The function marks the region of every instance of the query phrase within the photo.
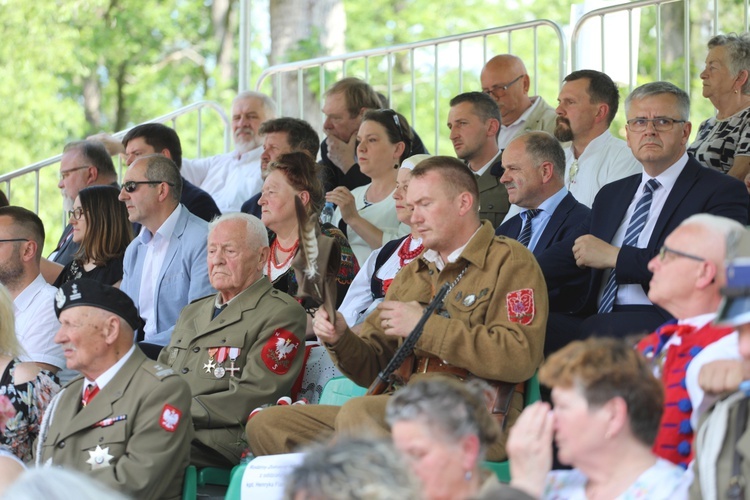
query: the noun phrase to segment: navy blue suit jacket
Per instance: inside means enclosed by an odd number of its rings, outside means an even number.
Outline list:
[[[212,221],[216,217],[221,215],[219,208],[209,193],[191,183],[183,177],[183,185],[180,202],[193,214],[208,222]]]
[[[647,294],[652,274],[647,267],[649,261],[657,255],[666,238],[683,220],[696,213],[708,213],[732,219],[747,225],[749,196],[744,184],[735,178],[704,167],[690,155],[688,161],[672,189],[658,218],[647,247],[642,249],[630,246],[621,246],[615,267],[618,284],[640,284]],[[567,237],[538,259],[549,288],[564,286],[566,281],[575,275],[577,268],[572,250],[575,239],[582,234],[590,234],[606,242],[611,242],[620,225],[642,179],[641,173],[608,184],[601,188],[594,201],[589,219]],[[603,270],[591,269],[590,273],[589,288],[583,311],[586,315],[595,313],[597,308],[597,296],[602,284]]]
[[[551,216],[538,241],[533,250],[534,255],[539,259],[553,245],[564,240],[589,217],[591,210],[581,203],[577,201],[571,193],[567,193]],[[578,268],[577,276],[573,277],[566,282],[564,287],[548,288],[550,311],[555,312],[568,313],[580,310],[587,291],[589,275],[587,271]],[[496,235],[518,239],[523,225],[521,215],[517,214],[497,228]]]
[[[243,203],[241,207],[241,212],[253,215],[260,219],[261,217],[261,208],[258,202],[260,198],[262,193],[258,193]]]

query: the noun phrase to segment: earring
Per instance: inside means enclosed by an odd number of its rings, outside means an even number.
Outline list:
[[[736,88],[734,91],[734,94],[738,94],[738,90]]]
[[[465,481],[470,481],[472,477],[472,472],[471,470],[467,470],[465,474]]]

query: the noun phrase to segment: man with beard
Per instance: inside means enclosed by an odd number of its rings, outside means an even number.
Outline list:
[[[500,115],[498,107],[490,97],[480,92],[467,92],[456,96],[450,102],[450,108],[447,125],[450,130],[450,137],[457,157],[465,162],[472,172],[476,175],[479,188],[480,218],[489,220],[495,228],[499,226],[508,212],[509,206],[508,193],[504,185],[499,180],[503,173],[497,141],[497,132],[500,126]]]
[[[54,336],[60,325],[55,315],[53,305],[56,289],[45,282],[40,271],[41,252],[44,244],[44,230],[43,223],[36,214],[22,207],[10,206],[0,208],[0,282],[8,289],[14,302],[16,335],[25,353],[20,360],[35,362],[41,367],[55,373],[66,366],[61,346],[54,343]]]
[[[566,152],[566,162],[565,185],[571,194],[580,202],[590,208],[601,186],[641,171],[641,166],[635,158],[625,142],[612,136],[608,129],[617,112],[619,103],[619,94],[617,86],[607,74],[593,70],[578,70],[565,77],[558,97],[557,118],[554,134],[559,141],[564,142],[572,141]]]
[[[259,131],[260,125],[267,120],[275,117],[275,102],[264,94],[247,90],[237,95],[232,104],[232,127],[235,143],[235,151],[201,159],[182,159],[182,174],[188,180],[211,195],[222,213],[239,211],[243,202],[261,190],[262,184],[260,157],[263,151],[261,137]]]

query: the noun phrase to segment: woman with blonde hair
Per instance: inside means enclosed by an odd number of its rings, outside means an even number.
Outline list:
[[[0,418],[5,420],[4,425],[0,425],[0,449],[14,456],[24,462],[29,462],[32,458],[32,443],[38,434],[40,421],[47,406],[52,398],[60,389],[56,376],[32,363],[22,362],[17,357],[23,353],[15,335],[13,302],[6,288],[0,284]]]
[[[686,497],[686,485],[683,481],[683,469],[653,454],[652,446],[657,434],[664,404],[662,383],[654,375],[651,366],[643,356],[622,340],[609,338],[590,338],[584,341],[575,341],[550,356],[539,372],[540,383],[552,387],[553,410],[548,403],[539,402],[527,407],[511,430],[507,446],[511,471],[511,486],[522,490],[536,498],[551,499],[624,499],[628,498],[677,499]],[[551,471],[553,436],[558,448],[558,459],[574,469]]]

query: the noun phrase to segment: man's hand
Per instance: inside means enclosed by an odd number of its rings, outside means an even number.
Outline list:
[[[713,395],[720,395],[729,392],[733,392],[737,391],[741,382],[746,379],[750,378],[749,368],[746,364],[739,360],[716,360],[705,365],[701,368],[698,378],[698,383],[700,387],[705,393]]]
[[[330,161],[340,169],[343,173],[347,173],[350,168],[356,163],[356,133],[351,135],[350,140],[346,142],[332,135],[328,134],[326,141],[328,148],[328,157]]]
[[[111,156],[115,156],[121,154],[125,155],[125,149],[121,141],[106,133],[103,132],[87,137],[87,140],[98,141],[102,143],[105,147],[110,155]]]
[[[600,269],[615,268],[619,252],[619,248],[612,245],[592,235],[583,235],[576,239],[573,248],[573,253],[578,267]]]
[[[537,498],[541,497],[547,473],[552,469],[553,416],[548,403],[536,402],[524,410],[510,431],[506,447],[511,467],[511,486],[522,490]]]
[[[423,308],[417,301],[406,302],[387,300],[381,303],[378,307],[380,314],[381,327],[386,335],[391,335],[406,338],[418,323],[424,313]]]
[[[320,342],[332,345],[338,342],[345,332],[347,327],[345,319],[340,313],[336,312],[335,325],[330,322],[328,315],[324,308],[320,307],[316,312],[312,322],[313,330]]]

